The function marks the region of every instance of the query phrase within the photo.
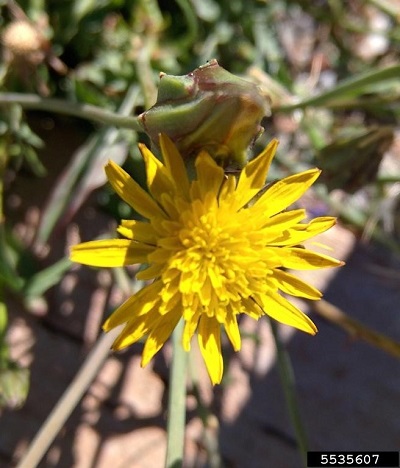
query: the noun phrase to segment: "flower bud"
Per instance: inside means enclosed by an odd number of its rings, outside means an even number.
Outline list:
[[[35,64],[40,63],[44,59],[47,43],[45,38],[36,26],[26,20],[12,21],[4,30],[1,38],[6,54],[10,55],[9,60],[23,60],[31,62]]]
[[[320,181],[325,183],[329,191],[336,189],[341,189],[348,193],[353,193],[365,186],[375,181],[382,158],[393,142],[393,128],[384,126],[378,127],[375,126],[352,132],[351,135],[338,136],[331,144],[321,149],[317,156],[318,164],[322,171],[322,176]]]
[[[184,76],[172,76],[161,73],[157,102],[153,107],[139,116],[139,122],[152,141],[152,150],[159,153],[159,134],[163,133],[169,136],[186,159],[195,156],[204,149],[224,166],[234,163],[244,166],[246,159],[247,148],[263,130],[260,124],[263,117],[270,114],[268,100],[256,85],[233,75],[221,67],[215,59]]]

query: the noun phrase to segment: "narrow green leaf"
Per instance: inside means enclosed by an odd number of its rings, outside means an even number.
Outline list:
[[[355,97],[363,94],[368,86],[379,84],[389,80],[399,79],[400,73],[400,65],[396,65],[379,70],[376,70],[355,76],[348,79],[344,80],[331,90],[313,97],[308,98],[295,104],[288,105],[277,107],[273,110],[286,112],[313,106],[327,106],[333,102],[348,97]]]
[[[44,269],[37,273],[28,280],[23,289],[23,295],[31,297],[38,297],[42,295],[50,288],[61,281],[62,278],[66,271],[68,270],[72,263],[68,258],[63,258],[49,267]]]

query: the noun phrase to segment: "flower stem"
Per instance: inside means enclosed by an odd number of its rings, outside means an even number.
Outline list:
[[[220,468],[222,464],[219,448],[219,443],[218,432],[219,430],[217,418],[212,414],[210,408],[205,405],[201,397],[199,376],[197,372],[197,366],[194,358],[194,354],[192,351],[189,355],[189,375],[192,388],[192,392],[197,402],[197,413],[203,424],[203,432],[201,441],[205,448],[207,453],[209,468]]]
[[[381,69],[374,69],[365,73],[354,76],[339,83],[333,88],[318,95],[307,98],[302,101],[293,104],[278,106],[273,110],[277,112],[290,112],[297,109],[304,109],[308,107],[329,107],[336,101],[343,107],[345,99],[352,98],[358,96],[363,92],[367,86],[376,85],[380,84],[387,80],[398,79],[400,71],[400,65],[394,65]]]
[[[18,464],[17,468],[23,468],[36,467],[76,406],[83,395],[98,373],[99,370],[108,356],[111,344],[121,331],[121,327],[118,327],[106,334],[103,334],[87,358],[79,371],[36,435],[23,458]]]
[[[173,356],[170,374],[170,387],[168,405],[167,440],[167,449],[166,462],[165,466],[168,468],[179,468],[183,465],[184,443],[186,412],[186,378],[187,354],[182,346],[182,336],[184,323],[182,319],[178,324],[173,333]]]
[[[302,425],[295,387],[295,379],[290,357],[279,335],[277,323],[274,320],[270,319],[270,323],[277,350],[277,356],[278,366],[288,410],[294,429],[298,445],[302,458],[304,467],[307,467],[307,454],[308,446],[306,434],[303,425]]]
[[[43,98],[35,94],[13,93],[0,93],[0,107],[10,104],[18,104],[27,109],[39,110],[51,112],[73,116],[109,125],[127,128],[137,131],[143,131],[136,117],[126,116],[120,114],[105,110],[99,107],[87,104],[82,104],[60,99],[48,98]]]

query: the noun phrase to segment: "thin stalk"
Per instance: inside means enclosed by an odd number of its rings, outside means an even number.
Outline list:
[[[168,404],[167,441],[166,468],[178,468],[183,467],[185,426],[186,414],[186,380],[187,354],[182,346],[182,337],[184,322],[181,319],[173,333],[173,356],[170,374],[170,384]]]
[[[151,46],[150,44],[151,40],[147,40],[147,42],[141,45],[140,50],[136,56],[135,65],[140,84],[143,94],[145,103],[145,107],[148,108],[155,104],[157,96],[157,88],[154,82],[154,79],[150,61],[150,52]]]
[[[395,358],[400,360],[400,342],[393,339],[368,327],[359,321],[347,315],[344,311],[325,300],[322,299],[318,301],[307,301],[314,312],[327,321],[342,329],[353,339],[362,340],[370,345],[375,347],[385,352]]]
[[[84,363],[71,383],[48,417],[31,443],[25,455],[19,463],[17,468],[32,468],[36,467],[76,406],[94,379],[109,354],[110,346],[120,332],[123,326],[116,328],[107,334],[103,334],[93,349],[87,357]]]
[[[197,40],[199,27],[198,18],[193,7],[193,3],[188,0],[176,0],[176,2],[179,6],[184,16],[186,22],[187,30],[185,36],[181,37],[180,44],[182,50],[189,48]]]
[[[19,104],[25,109],[38,110],[73,116],[101,123],[105,125],[109,125],[131,129],[137,131],[143,131],[136,117],[126,116],[120,114],[105,110],[99,107],[88,104],[82,104],[60,99],[50,98],[43,98],[35,94],[13,93],[0,93],[0,106],[5,106],[11,104]]]
[[[307,453],[308,447],[307,438],[301,419],[300,412],[295,387],[295,379],[290,357],[286,349],[279,336],[277,323],[274,320],[270,319],[271,328],[275,342],[277,353],[277,359],[280,377],[281,379],[289,415],[293,425],[297,442],[303,462],[305,468],[307,465]]]
[[[0,277],[0,370],[8,359],[8,347],[4,342],[8,318],[7,308],[4,297],[4,282]],[[5,222],[4,209],[4,183],[6,166],[7,166],[8,157],[6,152],[2,151],[0,154],[0,248],[4,248],[6,244],[5,241],[5,235],[4,226]]]
[[[144,98],[145,107],[149,108],[155,104],[157,97],[157,86],[155,85],[154,74],[151,64],[151,59],[154,50],[158,50],[158,44],[159,34],[163,27],[163,18],[157,0],[141,0],[140,5],[145,12],[148,22],[145,34],[138,32],[137,39],[137,47],[134,61],[136,72]]]
[[[278,106],[273,110],[276,112],[287,112],[312,106],[329,106],[334,99],[341,99],[347,96],[351,96],[360,95],[364,87],[382,82],[391,79],[397,79],[400,73],[400,65],[395,65],[386,68],[358,75],[342,81],[332,89],[313,97],[307,98],[297,103],[288,105]]]
[[[216,433],[219,429],[211,428],[210,425],[210,421],[212,421],[212,414],[209,408],[203,403],[200,391],[200,383],[193,351],[193,349],[189,355],[189,373],[192,386],[192,391],[197,403],[197,412],[203,424],[203,429],[202,440],[207,452],[208,460],[208,464],[210,468],[222,468],[222,463],[218,445],[218,437]]]

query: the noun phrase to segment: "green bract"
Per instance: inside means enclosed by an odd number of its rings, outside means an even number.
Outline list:
[[[153,107],[139,116],[139,121],[151,139],[153,152],[159,153],[159,133],[167,134],[186,158],[194,157],[203,149],[224,166],[235,163],[241,166],[245,165],[247,148],[263,130],[260,124],[263,117],[269,114],[268,99],[264,96],[256,85],[233,75],[221,67],[215,59],[184,76],[172,76],[161,73],[157,102]]]

